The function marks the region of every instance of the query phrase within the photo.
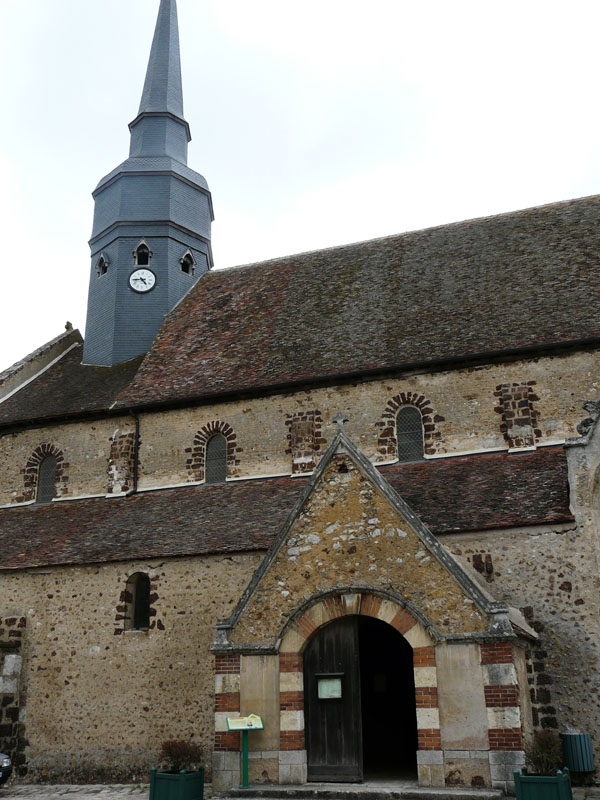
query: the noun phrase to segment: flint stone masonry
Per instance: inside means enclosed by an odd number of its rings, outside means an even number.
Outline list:
[[[283,625],[299,606],[315,595],[338,586],[363,585],[392,591],[417,607],[442,631],[460,633],[486,630],[486,617],[463,592],[450,574],[427,551],[410,526],[362,473],[348,456],[342,454],[332,459],[288,534],[287,540],[281,547],[231,633],[231,643],[248,644],[271,643],[275,641]]]
[[[0,574],[0,596],[5,607],[25,610],[28,628],[19,627],[22,616],[2,617],[0,640],[17,641],[26,629],[22,651],[21,687],[27,698],[27,782],[76,783],[111,781],[147,781],[150,768],[155,765],[162,740],[191,736],[203,746],[208,767],[213,746],[214,661],[210,651],[216,620],[229,614],[257,562],[254,555],[231,555],[178,560],[129,562],[99,566],[68,567]],[[114,636],[115,609],[127,577],[138,570],[159,577],[160,590],[156,605],[156,627],[147,632],[133,631]]]
[[[534,728],[561,731],[569,725],[582,730],[600,730],[600,694],[598,652],[598,609],[596,554],[596,529],[571,525],[553,528],[548,526],[504,531],[501,537],[491,537],[484,533],[463,534],[456,537],[440,537],[443,542],[467,568],[477,553],[491,552],[495,567],[489,586],[494,595],[521,609],[527,621],[539,635],[539,641],[531,643],[527,665],[514,663],[521,685],[526,674],[530,683],[530,697],[521,697],[520,704],[532,704]],[[491,685],[506,685],[512,676],[512,670],[490,665],[487,669]],[[595,740],[596,753],[600,754],[600,742]],[[521,719],[526,725],[528,717],[526,712]],[[532,731],[526,727],[524,734],[529,735]]]

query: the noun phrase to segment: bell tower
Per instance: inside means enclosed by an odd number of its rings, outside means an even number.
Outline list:
[[[187,147],[191,139],[189,127],[183,115],[183,99],[176,0],[160,0],[160,7],[138,114],[129,126],[131,135],[129,158],[102,179],[93,193],[95,208],[91,241],[91,266],[83,362],[90,365],[113,366],[147,352],[166,315],[213,264],[210,237],[213,216],[211,195],[205,179],[187,166]]]

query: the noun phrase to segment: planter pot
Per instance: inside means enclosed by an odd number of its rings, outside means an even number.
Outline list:
[[[152,768],[150,783],[150,800],[203,800],[204,790],[204,767],[195,772],[165,773]]]
[[[566,767],[563,771],[558,771],[555,776],[542,776],[522,774],[516,770],[514,773],[515,785],[515,791],[517,800],[573,800],[569,772]]]

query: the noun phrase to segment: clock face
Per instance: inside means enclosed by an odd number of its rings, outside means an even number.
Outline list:
[[[152,271],[146,268],[141,268],[134,271],[129,277],[129,286],[135,291],[143,293],[152,290],[156,283],[156,276]]]

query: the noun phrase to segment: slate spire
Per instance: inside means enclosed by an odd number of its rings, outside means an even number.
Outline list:
[[[176,0],[161,0],[155,32],[150,55],[144,87],[138,113],[167,111],[178,117],[183,118],[183,100],[180,55],[178,24]]]
[[[176,0],[161,0],[138,116],[130,125],[131,135],[130,157],[150,156],[154,157],[166,155],[187,163],[187,144],[191,139],[189,127],[183,116],[183,97],[178,22]]]
[[[83,358],[85,365],[112,366],[147,353],[165,317],[213,264],[210,239],[213,216],[211,195],[205,178],[187,166],[187,149],[190,136],[188,123],[184,120],[178,24],[176,0],[161,0],[138,115],[130,124],[131,140],[129,157],[101,179],[93,194],[95,205],[91,242],[91,263],[86,331]]]

